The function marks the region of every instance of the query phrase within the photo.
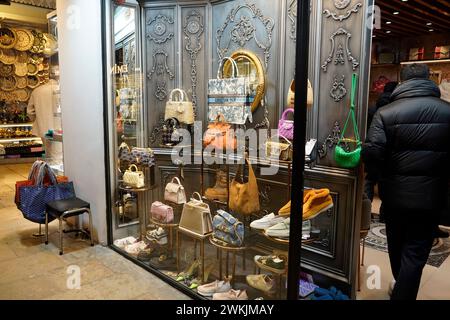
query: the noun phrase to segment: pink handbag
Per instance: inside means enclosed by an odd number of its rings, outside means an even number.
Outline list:
[[[290,108],[284,111],[278,125],[278,135],[282,136],[290,140],[293,140],[294,134],[294,121],[292,120],[287,120],[287,115],[290,113],[294,113],[294,109]]]
[[[157,201],[153,203],[151,207],[151,211],[152,219],[156,221],[156,222],[165,223],[172,223],[174,219],[173,208],[158,201]]]

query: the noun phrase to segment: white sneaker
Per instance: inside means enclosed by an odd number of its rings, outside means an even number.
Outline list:
[[[271,237],[288,239],[289,238],[290,226],[290,218],[288,218],[283,221],[273,226],[266,230],[266,234]]]
[[[123,249],[128,245],[130,245],[136,242],[137,240],[137,239],[131,236],[130,237],[122,238],[123,239],[118,239],[114,241],[114,245],[119,248]]]
[[[272,213],[265,216],[260,219],[251,222],[250,227],[254,229],[260,230],[264,230],[269,228],[283,221],[285,219],[284,218],[280,216],[276,216],[274,213]]]
[[[147,246],[147,245],[144,241],[140,241],[126,246],[125,249],[125,250],[128,254],[137,256],[138,255],[140,251],[144,250]]]
[[[146,239],[153,242],[154,241],[158,243],[160,245],[164,245],[168,243],[167,237],[167,233],[166,232],[163,228],[160,227],[158,228],[147,232],[146,237]]]
[[[197,289],[198,293],[204,296],[212,297],[215,293],[223,293],[227,292],[232,289],[231,288],[230,281],[228,280],[221,280],[223,281],[216,280],[214,282],[200,286]]]

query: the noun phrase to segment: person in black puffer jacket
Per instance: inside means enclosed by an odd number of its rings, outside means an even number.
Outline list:
[[[423,64],[413,64],[401,69],[401,83],[392,94],[390,104],[378,110],[374,116],[362,153],[362,157],[367,171],[379,177],[379,190],[386,218],[386,229],[391,267],[396,283],[390,299],[416,299],[423,269],[429,256],[441,213],[447,205],[448,184],[450,173],[450,104],[440,99],[440,91],[436,84],[429,79],[429,67]]]

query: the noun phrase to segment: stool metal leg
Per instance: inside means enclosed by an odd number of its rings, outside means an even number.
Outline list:
[[[93,226],[91,210],[90,209],[86,209],[86,211],[89,217],[89,233],[91,246],[94,246],[93,235]]]
[[[48,245],[48,214],[46,210],[45,215],[45,244]]]
[[[63,219],[61,218],[59,218],[59,229],[60,245],[60,250],[59,254],[62,255],[63,255]]]

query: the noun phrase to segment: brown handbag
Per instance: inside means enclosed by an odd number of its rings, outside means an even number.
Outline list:
[[[232,211],[238,213],[245,215],[250,215],[256,213],[260,211],[259,195],[259,191],[257,182],[256,177],[253,170],[249,160],[247,159],[245,160],[248,165],[249,171],[248,182],[245,184],[243,180],[241,183],[236,180],[241,178],[240,177],[242,173],[241,170],[241,166],[239,165],[237,170],[236,175],[231,183],[230,188],[230,195],[229,206]]]
[[[235,150],[237,147],[237,140],[234,134],[231,130],[231,124],[227,123],[223,115],[219,114],[217,117],[215,122],[209,124],[204,136],[203,142],[204,148],[211,144],[215,149],[222,150],[227,149],[231,150]]]

